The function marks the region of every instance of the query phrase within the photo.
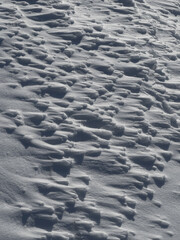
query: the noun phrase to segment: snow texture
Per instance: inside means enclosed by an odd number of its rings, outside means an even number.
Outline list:
[[[180,239],[179,223],[180,219],[180,158],[180,36],[180,4],[179,0],[37,0],[1,0],[0,7],[0,168],[0,240],[156,240]]]

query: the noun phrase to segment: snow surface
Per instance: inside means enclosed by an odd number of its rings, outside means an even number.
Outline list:
[[[180,5],[180,0],[24,0],[1,0],[0,5],[0,166],[0,240],[150,240],[159,240],[180,239],[180,164],[179,154],[180,150]]]

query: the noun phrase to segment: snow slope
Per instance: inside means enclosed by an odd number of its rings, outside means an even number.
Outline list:
[[[178,239],[180,235],[179,229],[180,213],[179,201],[180,197],[179,153],[180,132],[179,128],[180,120],[180,4],[178,0],[78,0],[24,0],[2,0],[0,4],[0,122],[1,129],[0,148],[0,200],[1,204],[0,221],[0,235],[2,240],[121,240],[161,240]]]

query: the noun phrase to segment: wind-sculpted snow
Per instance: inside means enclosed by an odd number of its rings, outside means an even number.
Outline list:
[[[180,195],[179,175],[180,109],[179,79],[180,55],[180,6],[178,1],[132,0],[97,0],[93,1],[51,0],[46,1],[40,0],[3,0],[0,4],[0,87],[0,118],[1,132],[0,199],[2,208],[0,230],[2,240],[19,239],[30,240],[103,240],[178,239],[180,235],[178,223],[180,217],[178,204]]]

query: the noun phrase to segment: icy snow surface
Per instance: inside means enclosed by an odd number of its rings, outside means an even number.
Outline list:
[[[0,0],[0,150],[0,240],[161,240],[180,239],[180,127],[180,0],[23,0]]]

